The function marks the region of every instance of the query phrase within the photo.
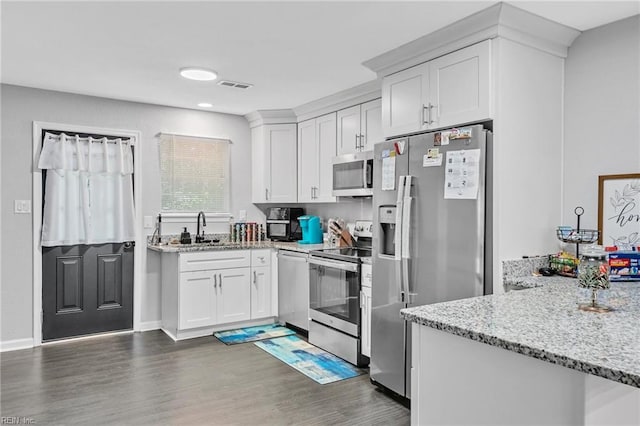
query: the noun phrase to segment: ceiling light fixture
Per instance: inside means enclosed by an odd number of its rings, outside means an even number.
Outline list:
[[[213,104],[205,102],[200,102],[202,103],[198,103],[198,107],[206,108],[210,108],[213,107]]]
[[[209,69],[196,67],[186,67],[180,69],[180,75],[185,78],[193,80],[202,81],[209,81],[217,79],[217,73],[214,71]]]

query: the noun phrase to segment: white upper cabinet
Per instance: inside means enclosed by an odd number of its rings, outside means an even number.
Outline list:
[[[430,98],[428,106],[432,105],[430,121],[430,127],[443,127],[476,121],[490,118],[490,60],[491,56],[490,47],[491,42],[488,40],[439,58],[429,62]]]
[[[280,203],[297,202],[297,173],[296,154],[297,139],[296,124],[266,124],[252,129],[252,203]]]
[[[429,81],[427,64],[422,64],[383,78],[382,85],[382,125],[383,135],[387,137],[420,131],[428,128],[424,112],[428,102],[428,89]]]
[[[491,80],[490,75],[491,41],[487,40],[433,60],[385,77],[382,84],[382,124],[384,136],[388,137],[426,130],[462,124],[491,118]]]
[[[384,140],[382,133],[382,108],[380,98],[372,101],[341,110],[337,112],[337,137],[338,155],[346,154],[364,151],[372,150],[375,143]]]
[[[360,121],[361,125],[361,136],[360,141],[361,151],[368,151],[373,150],[374,144],[384,140],[384,136],[382,130],[382,99],[376,99],[361,105]]]
[[[360,104],[352,107],[341,110],[337,112],[337,147],[338,155],[355,152],[357,152],[359,147],[360,129]]]
[[[298,162],[300,166],[298,169],[298,202],[310,202],[313,198],[313,191],[318,182],[318,149],[316,137],[316,130],[315,119],[298,123]]]
[[[331,113],[314,119],[305,121],[298,124],[298,202],[335,202],[336,198],[331,196],[332,186],[332,159],[336,154],[336,113]]]

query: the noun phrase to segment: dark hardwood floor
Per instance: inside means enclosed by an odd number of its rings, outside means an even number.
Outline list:
[[[147,424],[278,425],[283,424],[300,425],[408,425],[410,420],[409,410],[370,384],[368,375],[324,385],[318,384],[250,343],[226,346],[212,336],[175,343],[159,330],[142,333],[110,336],[2,353],[0,376],[1,383],[0,416],[31,418],[37,424]]]

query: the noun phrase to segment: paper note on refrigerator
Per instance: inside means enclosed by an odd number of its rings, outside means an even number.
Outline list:
[[[382,177],[381,190],[395,190],[395,151],[390,150],[386,150],[382,152]]]
[[[444,199],[477,199],[479,190],[480,168],[480,149],[475,149],[471,150],[448,151],[446,154],[444,193]]]

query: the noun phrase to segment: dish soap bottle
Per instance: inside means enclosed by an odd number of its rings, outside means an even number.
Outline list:
[[[191,236],[189,232],[187,231],[187,227],[184,227],[182,234],[181,232],[180,243],[183,244],[191,244]]]

